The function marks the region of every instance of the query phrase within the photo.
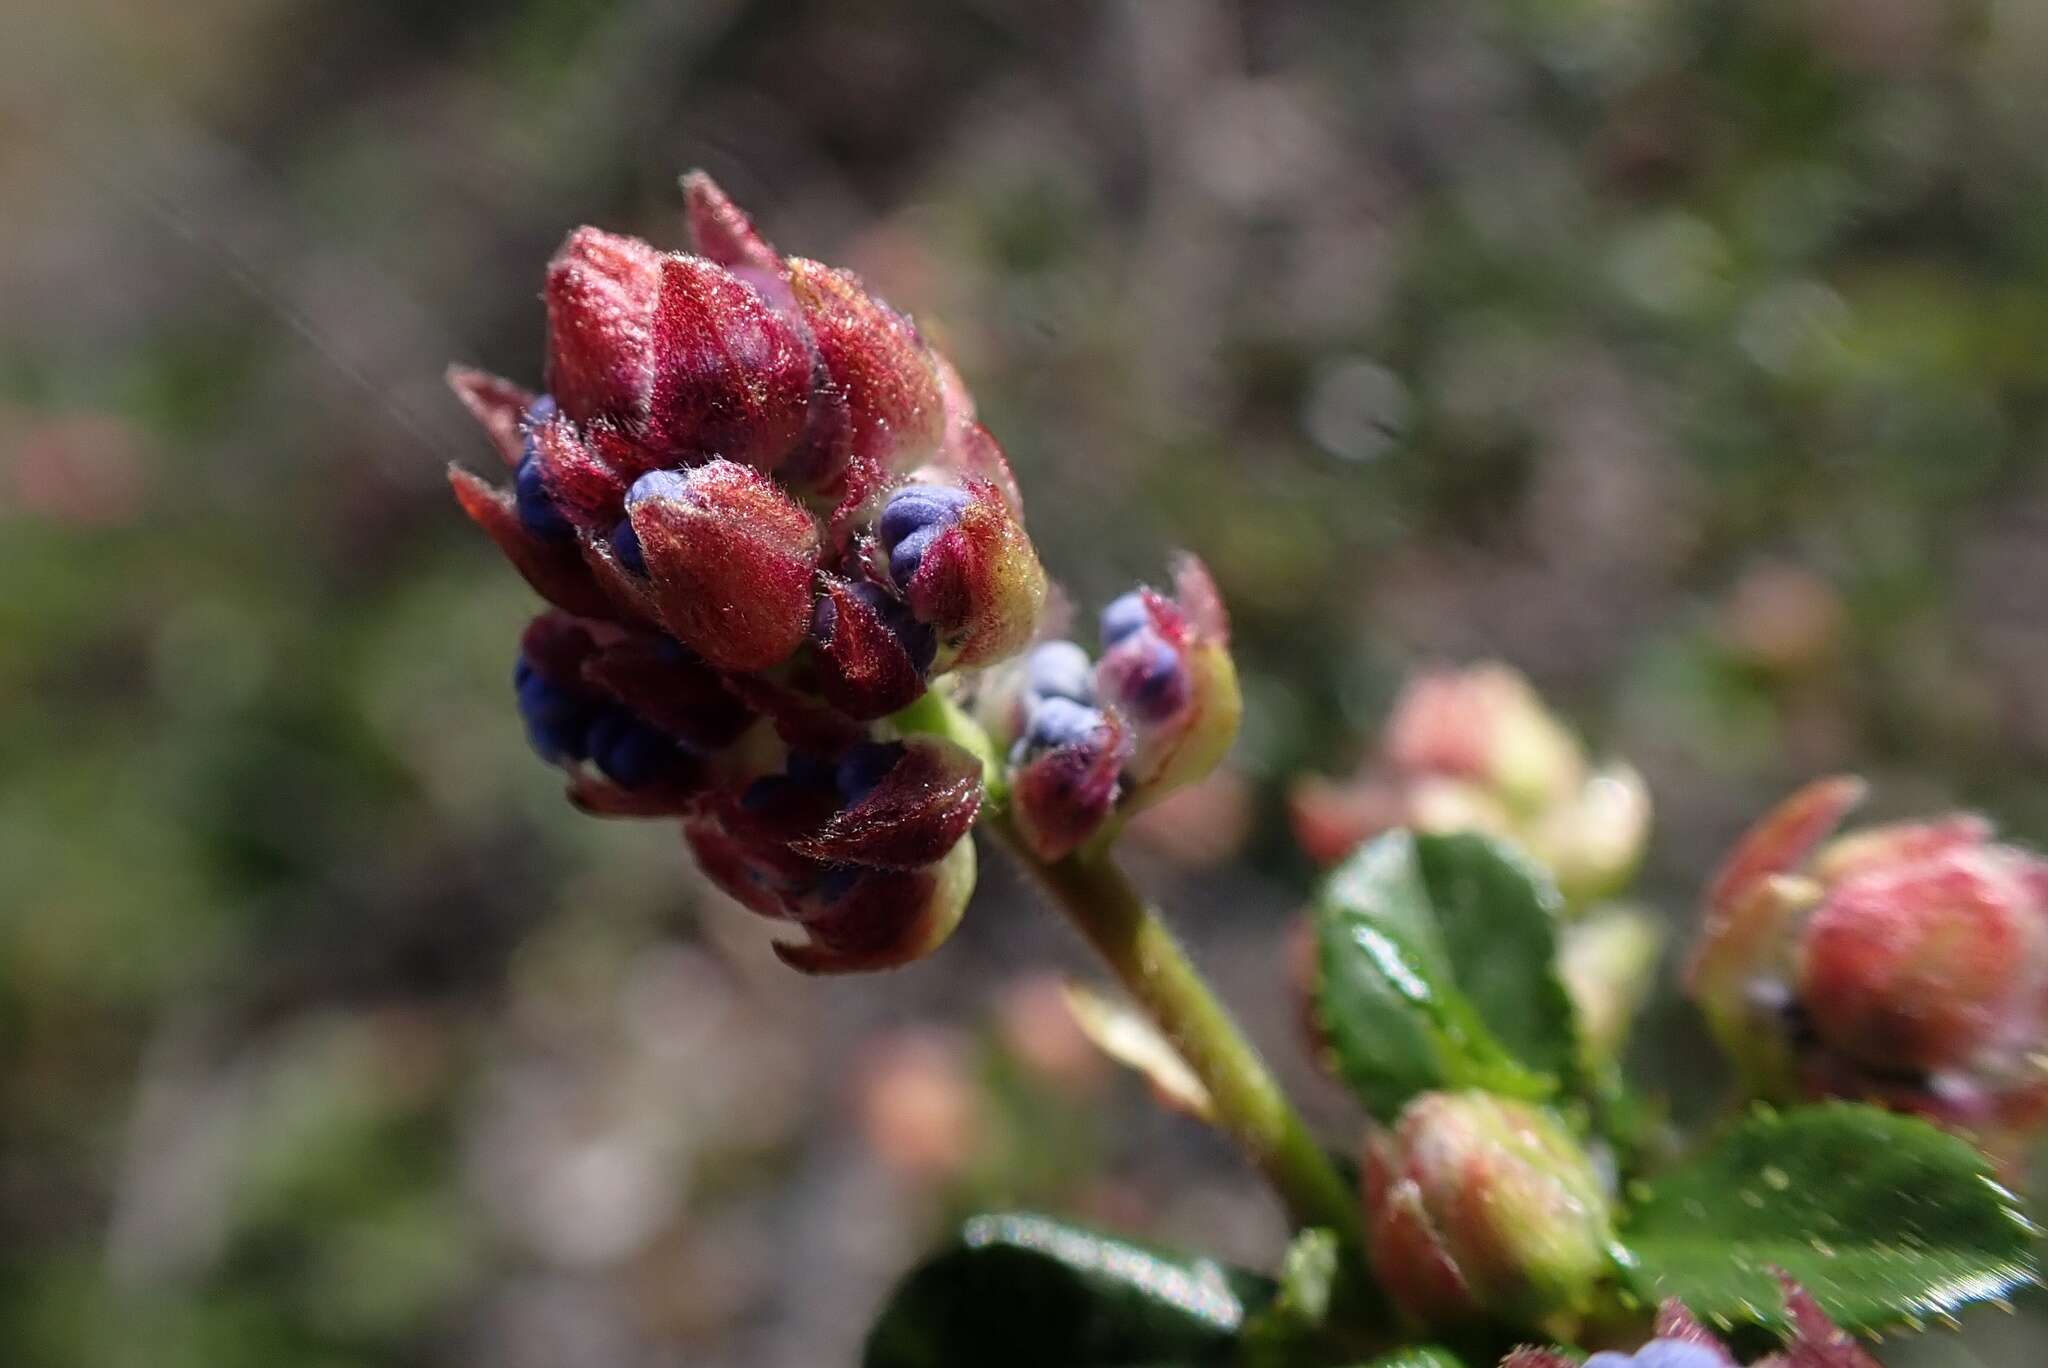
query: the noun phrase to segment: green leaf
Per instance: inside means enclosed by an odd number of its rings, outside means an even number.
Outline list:
[[[1320,962],[1319,1012],[1346,1079],[1373,1113],[1386,1120],[1419,1091],[1473,1087],[1531,1100],[1547,1098],[1576,1073],[1578,1053],[1573,1007],[1557,972],[1558,894],[1545,878],[1508,846],[1477,834],[1419,835],[1395,830],[1365,845],[1329,876],[1317,897],[1316,916]]]
[[[863,1368],[951,1368],[970,1363],[980,1368],[1083,1368],[1151,1362],[1203,1365],[1229,1362],[1246,1319],[1274,1295],[1271,1281],[1204,1258],[1175,1255],[1024,1212],[976,1216],[965,1222],[952,1243],[912,1272],[896,1290],[868,1337]]]
[[[1421,1346],[1402,1349],[1373,1360],[1363,1368],[1465,1368],[1464,1361],[1444,1349],[1432,1346]]]
[[[2002,1299],[2038,1278],[2031,1242],[2038,1233],[2013,1196],[1997,1182],[1991,1163],[1968,1143],[1919,1120],[1860,1105],[1832,1104],[1775,1112],[1760,1109],[1720,1139],[1710,1152],[1646,1185],[1624,1232],[1632,1287],[1645,1299],[1676,1296],[1702,1317],[1725,1326],[1743,1322],[1779,1326],[1784,1305],[1774,1271],[1780,1269],[1807,1288],[1839,1324],[1854,1331],[1876,1331],[1948,1314],[1971,1303]]]

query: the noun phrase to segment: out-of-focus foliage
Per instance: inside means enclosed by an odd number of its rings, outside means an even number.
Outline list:
[[[942,956],[882,984],[810,985],[781,976],[660,831],[568,820],[516,735],[507,645],[530,604],[444,502],[441,462],[485,455],[439,378],[451,358],[537,379],[539,263],[578,221],[677,241],[675,172],[705,164],[792,250],[851,262],[955,355],[1018,467],[1041,555],[1086,609],[1191,546],[1230,601],[1247,712],[1234,770],[1145,820],[1163,860],[1205,868],[1179,898],[1197,946],[1276,1054],[1292,1050],[1276,945],[1305,881],[1280,817],[1290,774],[1350,771],[1406,669],[1428,659],[1502,658],[1524,668],[1595,744],[1641,764],[1659,810],[1645,893],[1684,916],[1713,857],[1769,797],[1819,769],[1863,770],[1901,811],[1982,804],[2019,840],[2048,838],[2048,179],[2048,20],[2027,0],[1432,0],[1363,5],[516,0],[503,5],[346,0],[83,0],[10,14],[0,63],[0,1029],[0,1337],[11,1363],[243,1364],[844,1363],[893,1275],[965,1206],[1031,1202],[1270,1266],[1279,1222],[1218,1144],[1145,1111],[1086,1062],[1048,982],[1009,983],[1019,964],[1075,962],[1063,936],[991,869],[977,914]],[[1985,1366],[2039,1361],[2032,1321],[1989,1318],[1966,1343]],[[1644,1043],[1682,1078],[1705,1072],[1667,1028]]]

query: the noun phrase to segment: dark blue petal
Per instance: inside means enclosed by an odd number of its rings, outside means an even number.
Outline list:
[[[1102,648],[1106,651],[1135,632],[1149,626],[1152,618],[1140,591],[1132,591],[1117,598],[1103,609],[1100,619],[1100,637]]]
[[[609,540],[612,551],[622,567],[635,576],[645,578],[648,574],[640,540],[629,518],[621,518],[611,531]]]
[[[889,575],[899,587],[907,587],[916,574],[926,553],[935,539],[946,529],[936,524],[921,527],[911,532],[895,545],[889,554]]]
[[[906,537],[923,528],[952,525],[969,501],[968,492],[954,487],[926,485],[910,485],[896,491],[890,498],[877,523],[876,533],[884,549],[892,552]]]
[[[836,902],[852,892],[866,871],[855,865],[836,865],[828,870],[816,887],[816,895],[826,902]]]
[[[519,465],[515,474],[515,503],[521,522],[535,535],[550,539],[561,539],[572,535],[573,527],[562,514],[544,486],[538,462],[529,454]]]
[[[791,751],[785,766],[785,772],[795,782],[812,787],[829,787],[835,785],[838,766],[834,761],[826,757],[803,751]]]
[[[607,711],[589,730],[590,758],[606,776],[623,788],[637,790],[669,773],[680,757],[680,750],[672,739],[619,709]]]
[[[835,775],[836,786],[843,802],[850,806],[867,797],[895,766],[903,754],[902,744],[893,742],[877,743],[869,742],[855,745],[841,757]]]

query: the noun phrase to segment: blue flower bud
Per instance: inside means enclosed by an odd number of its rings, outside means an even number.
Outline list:
[[[844,804],[850,807],[866,798],[897,764],[905,748],[898,742],[865,742],[850,748],[840,760],[834,777],[836,786]]]
[[[1134,633],[1151,625],[1152,618],[1141,591],[1131,591],[1112,601],[1102,611],[1099,626],[1101,646],[1106,651]]]
[[[1092,705],[1095,698],[1092,661],[1084,649],[1072,641],[1055,640],[1042,643],[1031,651],[1025,662],[1026,690],[1034,699],[1061,698]]]
[[[648,573],[640,540],[629,518],[621,518],[611,531],[609,538],[610,547],[618,563],[630,573],[640,578],[646,578]]]
[[[538,461],[533,457],[530,442],[528,452],[517,467],[514,488],[517,513],[525,527],[538,536],[552,540],[567,539],[573,532],[573,526],[556,506],[543,481]]]

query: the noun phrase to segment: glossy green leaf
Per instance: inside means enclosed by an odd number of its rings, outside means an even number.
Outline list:
[[[1178,1256],[1024,1212],[969,1218],[954,1241],[911,1273],[896,1290],[870,1334],[863,1359],[864,1368],[1048,1368],[1080,1368],[1141,1363],[1220,1364],[1232,1359],[1243,1324],[1274,1295],[1272,1282],[1203,1257]]]
[[[1556,970],[1558,894],[1528,862],[1502,843],[1476,834],[1418,835],[1396,830],[1369,842],[1326,878],[1316,904],[1320,973],[1318,1012],[1347,1081],[1375,1114],[1388,1119],[1412,1096],[1428,1089],[1474,1087],[1532,1100],[1547,1097],[1576,1070],[1577,1048],[1573,1008]]]
[[[1421,1346],[1402,1349],[1373,1360],[1363,1368],[1465,1368],[1464,1361],[1447,1350],[1432,1346]]]
[[[2002,1299],[2038,1277],[2032,1243],[2038,1233],[1984,1156],[1962,1140],[1919,1120],[1860,1105],[1833,1104],[1751,1115],[1702,1156],[1644,1186],[1625,1229],[1633,1288],[1646,1299],[1675,1296],[1712,1323],[1778,1323],[1783,1307],[1775,1269],[1806,1286],[1840,1325],[1858,1331],[1880,1330],[1947,1314],[1972,1303]]]

